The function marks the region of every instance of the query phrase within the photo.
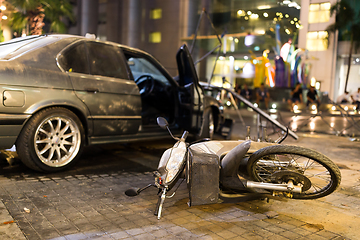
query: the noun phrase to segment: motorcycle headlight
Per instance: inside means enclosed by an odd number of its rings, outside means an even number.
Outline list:
[[[166,172],[167,172],[165,180],[165,185],[169,185],[172,181],[174,181],[176,177],[180,174],[180,170],[181,171],[185,161],[187,148],[186,149],[186,144],[183,142],[179,142],[179,145],[175,148],[172,149],[170,157],[166,165]]]

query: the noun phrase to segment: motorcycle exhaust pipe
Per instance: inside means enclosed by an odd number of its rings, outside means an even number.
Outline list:
[[[258,188],[262,189],[278,191],[289,192],[301,193],[302,192],[302,188],[303,187],[294,185],[292,181],[291,180],[286,184],[278,184],[259,182],[247,181],[243,181],[244,185],[248,188]]]

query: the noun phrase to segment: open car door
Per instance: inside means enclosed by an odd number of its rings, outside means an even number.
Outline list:
[[[179,90],[180,112],[178,117],[180,118],[179,125],[183,128],[194,133],[198,133],[200,130],[202,122],[202,116],[204,109],[204,94],[199,82],[195,67],[190,53],[186,45],[185,44],[181,46],[176,55],[177,62],[179,75],[179,82],[180,88]]]

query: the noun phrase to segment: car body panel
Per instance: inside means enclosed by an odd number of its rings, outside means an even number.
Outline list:
[[[0,107],[0,148],[10,148],[15,142],[17,137],[29,118],[41,110],[50,107],[63,107],[71,110],[79,117],[85,129],[87,144],[95,144],[115,142],[122,142],[160,138],[168,135],[166,131],[160,130],[159,126],[144,124],[143,106],[146,101],[142,98],[139,88],[134,79],[140,73],[132,73],[124,53],[142,56],[161,73],[153,77],[165,82],[166,88],[161,90],[168,95],[168,102],[160,98],[158,103],[168,104],[166,110],[159,108],[159,113],[168,113],[172,120],[169,125],[176,134],[181,129],[186,129],[197,134],[201,127],[203,110],[209,107],[217,107],[216,103],[205,96],[199,84],[190,54],[185,45],[180,50],[179,64],[180,82],[175,81],[161,64],[151,55],[141,50],[114,43],[100,41],[72,35],[59,35],[55,34],[48,36],[36,36],[15,40],[16,44],[8,43],[0,43],[0,52],[5,49],[0,55],[0,95],[2,103]],[[82,42],[87,46],[91,44],[105,44],[114,48],[118,53],[123,73],[122,77],[115,77],[93,74],[89,72],[79,73],[63,68],[61,60],[68,49]],[[93,62],[89,62],[89,69],[91,69]]]

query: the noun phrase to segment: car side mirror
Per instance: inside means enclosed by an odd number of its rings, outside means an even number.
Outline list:
[[[157,123],[161,128],[166,129],[167,129],[168,125],[169,125],[166,119],[162,117],[158,117],[157,119]]]

